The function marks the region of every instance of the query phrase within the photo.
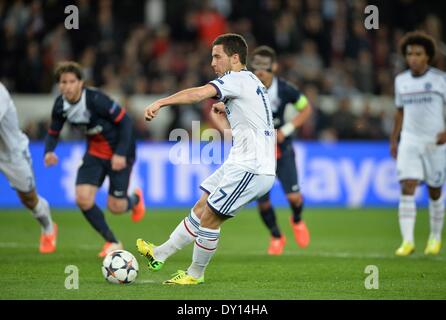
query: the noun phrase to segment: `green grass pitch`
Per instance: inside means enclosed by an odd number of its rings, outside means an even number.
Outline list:
[[[105,281],[100,270],[101,260],[96,256],[104,242],[87,223],[79,211],[53,210],[54,219],[59,223],[58,251],[51,255],[38,254],[38,240],[40,229],[29,213],[24,210],[0,210],[0,299],[156,299],[160,300],[189,299],[242,299],[246,300],[271,299],[446,299],[446,249],[437,257],[425,257],[423,253],[429,227],[427,210],[419,210],[416,225],[416,252],[412,256],[404,258],[394,256],[394,252],[400,241],[396,209],[305,209],[304,216],[311,233],[311,245],[304,250],[295,245],[289,222],[289,211],[277,209],[279,223],[288,240],[283,256],[273,257],[266,255],[269,236],[254,208],[240,211],[237,217],[225,223],[217,252],[208,268],[204,285],[188,287],[167,286],[160,284],[177,270],[187,268],[191,259],[192,245],[170,258],[160,272],[152,273],[145,267],[143,258],[136,253],[135,241],[139,236],[158,244],[166,239],[188,210],[166,210],[152,209],[141,223],[134,225],[128,215],[116,216],[106,213],[107,218],[115,233],[124,244],[126,249],[136,256],[140,265],[140,272],[136,282],[130,285],[113,285]],[[67,275],[64,268],[72,264],[79,268],[79,290],[67,290],[64,285]],[[369,265],[377,266],[379,271],[379,289],[365,289],[366,274],[364,269]]]

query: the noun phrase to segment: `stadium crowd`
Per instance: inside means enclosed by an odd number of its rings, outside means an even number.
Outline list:
[[[16,0],[12,1],[0,0],[0,79],[12,93],[57,93],[52,72],[56,63],[63,60],[76,60],[82,64],[87,85],[99,87],[106,92],[124,97],[121,104],[132,112],[128,97],[137,94],[169,94],[188,87],[200,85],[214,78],[210,64],[209,48],[215,36],[227,32],[240,33],[245,37],[251,50],[258,45],[270,45],[278,51],[280,67],[279,74],[295,84],[305,93],[315,108],[313,118],[298,133],[299,139],[384,139],[387,135],[385,115],[372,113],[365,98],[360,116],[351,111],[351,98],[366,94],[393,96],[393,77],[405,68],[404,60],[399,54],[398,44],[403,34],[414,26],[434,37],[439,48],[435,66],[444,70],[446,49],[441,1],[397,0],[393,1],[337,0],[269,0],[255,1],[219,0],[146,0],[126,1],[100,0],[96,1],[82,0],[74,1],[79,10],[79,30],[67,30],[63,23],[67,16],[63,9],[73,1]],[[171,128],[189,127],[191,120],[208,121],[209,104],[204,108],[198,105],[194,108],[172,108],[175,116],[166,133],[166,138]],[[364,26],[365,14],[364,9],[369,3],[379,7],[379,30],[367,30]],[[25,129],[31,139],[41,139],[46,132],[47,120],[37,123],[29,123]],[[318,108],[320,95],[333,96],[338,101],[336,111],[329,114]],[[135,128],[138,139],[152,139],[143,121],[137,121]],[[77,137],[73,131],[72,139]]]

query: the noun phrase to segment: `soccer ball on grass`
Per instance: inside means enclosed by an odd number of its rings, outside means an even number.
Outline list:
[[[111,283],[122,284],[129,284],[135,281],[137,277],[139,268],[138,263],[136,259],[130,252],[123,250],[116,250],[109,253],[104,259],[102,265],[102,272],[106,280]]]

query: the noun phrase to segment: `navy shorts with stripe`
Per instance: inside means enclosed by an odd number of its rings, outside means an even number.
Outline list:
[[[274,183],[275,175],[267,175],[250,173],[238,165],[231,163],[225,163],[218,169],[201,184],[200,188],[209,194],[207,204],[216,214],[227,217],[231,217],[235,216],[236,212],[244,206],[252,201],[257,199],[269,191]]]
[[[127,194],[133,162],[127,160],[127,167],[118,171],[112,170],[111,165],[111,161],[109,160],[99,158],[86,153],[83,158],[83,161],[78,170],[76,181],[76,185],[87,184],[101,187],[104,181],[106,176],[108,176],[110,181],[109,194],[110,195],[116,198],[123,198],[127,197]]]

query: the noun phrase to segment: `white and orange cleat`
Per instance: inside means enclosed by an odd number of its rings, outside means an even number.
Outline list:
[[[133,207],[131,218],[132,216],[132,221],[136,223],[142,220],[145,214],[145,208],[143,192],[142,192],[141,188],[136,188],[134,192],[139,198],[139,200],[138,204]]]
[[[39,251],[43,254],[47,254],[52,253],[56,251],[56,246],[57,238],[58,228],[57,224],[53,222],[53,232],[50,234],[41,234],[40,241]]]
[[[294,223],[292,216],[290,220],[290,221],[293,231],[296,243],[302,248],[306,248],[309,244],[310,240],[310,236],[309,231],[304,221],[302,220],[297,223]]]
[[[284,247],[286,243],[286,239],[284,235],[283,235],[279,238],[272,237],[268,249],[268,254],[271,255],[280,255],[283,253]]]
[[[121,242],[116,243],[112,242],[106,242],[103,247],[102,251],[97,256],[102,258],[104,257],[111,252],[117,250],[122,250],[123,248],[123,246]]]

